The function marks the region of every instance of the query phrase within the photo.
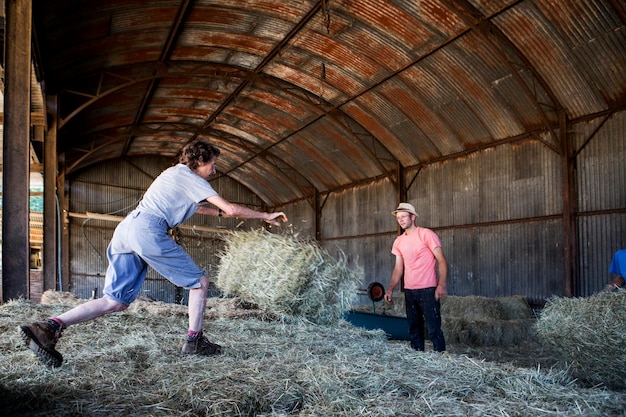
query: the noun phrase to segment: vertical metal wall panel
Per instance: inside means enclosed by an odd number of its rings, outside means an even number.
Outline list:
[[[395,234],[386,234],[388,235],[373,236],[351,239],[338,239],[323,243],[324,246],[335,259],[339,259],[341,252],[347,256],[348,266],[356,271],[363,271],[363,276],[361,284],[361,288],[366,288],[371,282],[380,282],[387,288],[390,279],[394,264],[395,258],[391,253],[392,244],[396,236]],[[367,304],[371,302],[366,296],[360,296],[355,293],[355,302],[362,304]]]
[[[588,122],[579,123],[573,126],[573,132],[578,153],[577,164],[578,206],[579,211],[586,212],[626,207],[626,175],[616,175],[617,171],[624,169],[626,158],[626,111],[606,116],[599,117]]]
[[[390,231],[394,230],[395,222],[391,214],[397,203],[397,192],[388,180],[384,179],[363,185],[359,185],[349,189],[331,193],[324,200],[321,219],[323,240],[347,236],[358,236]]]
[[[408,191],[409,201],[414,203],[419,215],[418,222],[428,227],[459,226],[491,222],[505,221],[558,214],[561,210],[560,159],[555,153],[538,141],[529,141],[516,145],[504,145],[450,161],[434,164],[421,169],[407,172],[407,184],[413,183]]]
[[[418,225],[434,229],[439,235],[450,265],[449,292],[456,295],[481,295],[490,297],[522,295],[537,303],[554,294],[562,294],[563,280],[562,229],[560,220],[551,218],[561,213],[560,157],[538,140],[529,140],[513,145],[502,145],[450,161],[435,164],[407,173],[406,183],[412,185],[408,191],[409,201],[414,203],[419,214]]]
[[[284,207],[277,207],[275,211],[284,211],[289,220],[286,226],[281,227],[300,239],[307,240],[313,240],[316,238],[315,219],[314,207],[312,205],[312,201],[306,200],[302,200]]]
[[[582,216],[578,221],[579,246],[578,261],[579,276],[578,289],[579,294],[588,295],[595,293],[603,289],[613,276],[608,271],[611,260],[616,250],[626,248],[626,212],[618,215],[604,215]]]
[[[453,295],[480,295],[490,297],[524,295],[533,303],[540,304],[549,297],[564,294],[563,206],[561,160],[547,132],[537,137],[489,148],[451,160],[405,169],[408,201],[415,205],[419,214],[418,224],[436,230],[449,262],[449,292]],[[601,289],[610,278],[608,265],[615,250],[626,245],[626,176],[621,168],[626,157],[626,111],[572,123],[567,128],[576,150],[576,167],[578,255],[578,294],[584,296]],[[398,226],[390,213],[397,202],[398,188],[389,178],[319,194],[321,242],[333,255],[343,252],[354,267],[363,269],[363,287],[376,280],[387,287],[394,261],[390,251]],[[163,167],[163,163],[152,159],[110,162],[81,173],[71,180],[71,211],[124,214]],[[92,220],[71,219],[71,253],[73,287],[88,297],[104,272],[103,257],[115,223]],[[217,234],[181,231],[181,243],[210,275],[216,271],[223,242]],[[290,216],[289,231],[305,239],[315,237],[315,216],[312,198],[279,207]],[[263,202],[246,188],[226,177],[221,177],[211,183],[228,200],[263,210]],[[244,221],[196,215],[189,222],[193,224],[243,230],[262,226],[261,221]],[[143,290],[164,300],[172,300],[175,295],[169,283],[151,270]]]
[[[613,255],[615,251],[626,247],[626,175],[623,175],[626,158],[626,112],[620,112],[606,116],[602,116],[573,126],[574,143],[578,154],[577,159],[578,225],[578,239],[579,243],[578,262],[579,275],[578,282],[578,294],[588,295],[603,289],[612,277],[608,270]],[[606,210],[622,210],[614,214],[607,214]]]
[[[387,178],[367,185],[358,186],[350,189],[330,193],[324,201],[321,218],[322,226],[322,245],[333,255],[337,256],[340,250],[348,257],[349,266],[363,270],[363,280],[362,285],[365,289],[369,283],[377,281],[387,285],[393,268],[394,259],[391,253],[391,247],[394,239],[397,234],[397,223],[391,213],[395,208],[397,203],[397,190]]]
[[[554,295],[563,295],[562,283],[563,261],[560,231],[562,226],[558,220],[550,220],[543,222],[516,223],[454,230],[448,229],[437,231],[449,263],[448,290],[450,294],[463,296],[476,295],[495,297],[523,295],[532,303],[541,304],[548,297]]]

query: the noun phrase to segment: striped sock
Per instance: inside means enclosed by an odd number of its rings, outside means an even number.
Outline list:
[[[202,330],[198,331],[188,330],[187,340],[191,342],[195,341],[202,336]]]

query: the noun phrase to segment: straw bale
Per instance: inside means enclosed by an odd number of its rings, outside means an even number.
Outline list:
[[[87,300],[78,298],[74,293],[68,292],[59,291],[51,290],[46,290],[42,295],[40,302],[41,304],[50,305],[60,305],[69,307],[73,307],[78,305],[82,303]]]
[[[441,301],[441,312],[442,316],[455,317],[462,317],[468,320],[487,320],[485,319],[499,320],[502,316],[499,303],[495,298],[490,298],[478,296],[448,296]]]
[[[520,295],[497,298],[502,316],[502,320],[521,320],[535,318],[534,312],[528,303],[527,298]]]
[[[188,314],[188,310],[187,306],[167,303],[160,301],[145,301],[137,300],[130,304],[127,310],[130,312],[145,314],[150,314],[165,315],[170,314],[180,316],[185,316]]]
[[[525,297],[521,296],[501,297],[491,298],[479,296],[448,296],[442,301],[441,306],[442,315],[453,317],[462,317],[469,320],[511,320],[532,318],[533,313]]]
[[[336,322],[349,309],[362,275],[362,271],[348,268],[346,257],[341,253],[338,260],[334,260],[329,253],[315,243],[298,241],[294,237],[277,235],[260,230],[256,231],[235,233],[226,237],[226,249],[221,255],[216,285],[224,295],[236,296],[254,303],[269,312],[281,316],[305,320],[320,324]]]
[[[548,300],[536,324],[537,337],[545,346],[551,349],[573,364],[576,377],[592,384],[604,384],[621,389],[626,388],[626,332],[623,327],[626,314],[626,289],[615,293],[602,293],[585,298],[572,298],[554,297]]]
[[[509,320],[470,320],[456,317],[452,318],[442,317],[442,327],[447,343],[459,343],[470,346],[498,346],[505,347],[519,344],[520,343],[532,339],[532,329],[534,324],[534,320],[527,319]]]
[[[470,320],[520,320],[533,318],[533,312],[524,296],[517,296],[490,298],[478,296],[446,296],[441,303],[441,312],[442,316],[451,317],[458,317]],[[372,312],[373,308],[377,314],[406,317],[404,292],[394,292],[393,297],[393,303],[389,304],[385,302],[376,303],[374,308],[370,305],[365,305],[359,306],[358,310]]]
[[[441,301],[442,326],[447,342],[460,343],[470,346],[510,346],[533,339],[533,330],[534,322],[532,310],[523,296],[519,296],[492,298],[477,296],[448,296]],[[375,306],[374,310],[377,314],[401,317],[406,317],[404,294],[400,292],[393,295],[393,304],[381,303]],[[357,311],[372,312],[372,306],[363,305],[353,309]]]
[[[224,346],[224,353],[217,357],[187,357],[179,354],[187,325],[186,319],[177,314],[154,314],[144,311],[110,314],[88,323],[72,326],[65,331],[57,346],[65,358],[62,368],[44,368],[23,344],[15,330],[17,324],[57,314],[64,306],[35,304],[21,299],[0,305],[0,395],[0,415],[67,417],[81,415],[109,417],[126,416],[216,416],[229,417],[252,416],[336,417],[447,416],[596,416],[623,415],[626,393],[598,388],[582,388],[562,369],[524,368],[478,360],[466,355],[415,352],[405,344],[387,342],[384,333],[356,328],[341,321],[331,326],[322,326],[303,321],[264,321],[253,319],[218,319],[206,323],[205,334]]]

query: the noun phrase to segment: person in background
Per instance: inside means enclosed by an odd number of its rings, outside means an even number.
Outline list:
[[[259,219],[276,226],[288,219],[283,212],[261,212],[229,202],[220,196],[207,181],[215,173],[219,149],[207,142],[199,140],[188,144],[183,148],[176,164],[162,172],[149,187],[138,205],[116,228],[107,250],[108,265],[102,298],[90,300],[48,320],[26,324],[18,326],[18,331],[26,344],[44,364],[55,367],[61,366],[64,357],[56,350],[56,344],[62,333],[67,327],[92,320],[104,315],[125,310],[136,298],[144,280],[149,266],[177,286],[189,289],[188,310],[189,320],[186,340],[180,354],[203,355],[221,354],[221,346],[211,342],[203,334],[203,323],[209,279],[184,249],[168,236],[168,230],[177,226],[196,213],[218,216]],[[199,204],[205,201],[209,202],[214,208]]]
[[[609,273],[616,275],[607,285],[605,288],[606,291],[613,291],[624,287],[625,283],[626,269],[626,249],[622,249],[615,252],[611,263],[609,269]]]
[[[416,226],[417,214],[414,207],[408,203],[400,203],[396,210],[391,213],[396,216],[398,224],[405,231],[396,238],[393,244],[392,251],[396,259],[389,286],[385,294],[385,302],[392,303],[393,290],[399,283],[403,276],[407,319],[409,323],[410,344],[413,349],[424,352],[425,344],[424,325],[427,330],[429,339],[432,343],[435,351],[442,352],[446,350],[445,338],[441,326],[440,302],[447,294],[446,282],[448,265],[437,234],[429,229]]]

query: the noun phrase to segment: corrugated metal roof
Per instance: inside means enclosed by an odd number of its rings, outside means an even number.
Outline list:
[[[394,177],[398,164],[407,168],[464,153],[499,140],[554,129],[561,108],[571,120],[626,105],[626,35],[624,2],[613,0],[500,0],[423,1],[411,0],[298,0],[182,0],[93,0],[88,2],[37,0],[33,2],[34,32],[38,46],[37,69],[47,94],[58,94],[59,121],[58,150],[65,153],[68,175],[103,160],[142,155],[175,156],[183,144],[195,138],[207,138],[222,149],[217,171],[245,185],[271,207],[372,178]]]

